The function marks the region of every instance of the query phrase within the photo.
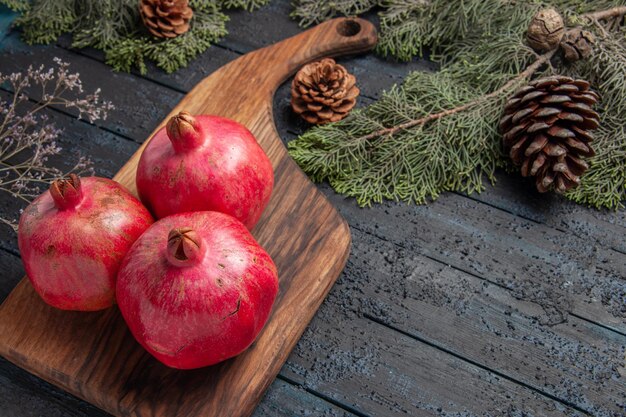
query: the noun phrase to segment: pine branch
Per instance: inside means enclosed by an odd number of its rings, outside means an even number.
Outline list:
[[[72,42],[72,46],[76,48],[92,47],[100,49],[106,49],[133,34],[138,24],[140,19],[137,6],[137,2],[128,0],[102,0],[98,2],[76,2],[77,16],[81,16],[82,23],[79,30],[75,30]]]
[[[416,56],[422,55],[424,46],[431,52],[438,52],[437,49],[464,38],[473,31],[486,33],[492,28],[506,28],[512,30],[519,27],[520,19],[527,23],[532,15],[541,8],[554,7],[562,11],[565,16],[574,16],[593,13],[597,10],[611,10],[605,14],[617,13],[614,9],[620,10],[624,7],[623,1],[615,0],[537,0],[467,0],[461,1],[433,0],[295,0],[292,15],[304,27],[327,20],[338,15],[348,16],[362,13],[374,9],[379,9],[380,23],[379,42],[376,50],[383,55],[390,55],[402,60],[409,60]]]
[[[218,7],[210,2],[192,0],[190,3],[194,9],[194,19],[190,30],[182,35],[166,41],[156,40],[147,34],[130,36],[121,40],[105,50],[106,54],[106,62],[115,69],[128,72],[134,67],[138,67],[141,73],[148,72],[144,60],[152,60],[159,67],[170,73],[188,64],[190,60],[207,49],[214,43],[227,34],[226,28],[227,16],[220,11]]]
[[[29,44],[42,43],[48,43],[54,41],[63,33],[69,31],[74,27],[77,18],[74,6],[74,0],[40,0],[31,4],[24,15],[16,20],[16,24],[25,28],[23,35],[24,40]]]
[[[28,0],[5,0],[1,2],[4,4],[12,10],[16,12],[22,12],[27,11],[30,7],[30,1]]]
[[[23,38],[29,43],[49,43],[55,41],[63,32],[72,32],[73,36],[72,46],[78,48],[92,47],[104,50],[107,63],[117,70],[129,71],[136,66],[142,74],[147,71],[146,60],[153,60],[159,68],[171,73],[186,64],[227,34],[225,25],[228,19],[221,8],[240,7],[250,11],[268,3],[269,0],[189,0],[194,12],[190,30],[186,33],[173,39],[162,40],[150,36],[143,26],[139,15],[138,0],[33,0],[27,9],[24,0],[0,0],[0,3],[8,5],[25,12],[16,22],[23,30]]]
[[[441,0],[418,1],[402,0],[389,0],[382,3],[382,10],[379,14],[381,27],[377,51],[383,55],[391,55],[402,60],[409,60],[416,56],[421,56],[425,47],[434,55],[442,55],[447,47],[477,34],[490,33],[493,29],[501,31],[512,30],[522,24],[527,24],[533,13],[540,8],[540,4],[526,1],[494,0],[452,2]]]
[[[218,4],[222,7],[229,9],[234,8],[239,8],[243,9],[247,11],[252,11],[257,9],[269,3],[269,0],[219,0]]]
[[[589,161],[590,168],[583,178],[580,186],[567,193],[566,197],[576,202],[596,207],[622,208],[626,199],[626,129],[623,122],[626,118],[626,53],[626,38],[623,33],[610,33],[597,44],[593,58],[564,69],[566,75],[582,77],[590,81],[601,95],[601,127],[595,134],[594,148],[597,154]]]
[[[360,14],[365,12],[371,9],[378,4],[380,4],[380,0],[324,0],[320,1],[316,0],[295,0],[294,5],[294,10],[291,14],[291,17],[299,21],[300,25],[305,27],[325,21],[338,15],[349,16]]]
[[[450,65],[436,73],[412,72],[402,85],[385,92],[380,100],[367,108],[355,112],[342,122],[312,129],[289,145],[289,152],[307,174],[317,181],[327,180],[339,192],[356,198],[359,204],[366,205],[388,199],[419,203],[436,198],[444,191],[453,190],[470,193],[483,190],[483,176],[494,182],[494,171],[497,166],[505,166],[506,162],[501,156],[496,126],[501,113],[501,105],[507,97],[494,95],[484,87],[491,84],[478,81],[483,66],[465,65]],[[502,39],[499,49],[512,51],[514,56],[525,56],[519,63],[519,71],[512,71],[495,89],[505,86],[510,90],[525,76],[533,70],[539,71],[545,58],[538,57],[521,44],[515,36]],[[403,125],[405,129],[394,130],[393,134],[379,134],[386,128]],[[463,111],[449,110],[463,107]],[[523,72],[530,66],[528,73]]]
[[[423,125],[429,122],[464,111],[481,104],[486,101],[499,96],[517,86],[523,81],[529,78],[543,65],[549,62],[554,55],[556,51],[551,51],[542,55],[538,56],[534,63],[529,66],[525,70],[498,89],[488,94],[479,97],[468,103],[446,110],[436,113],[414,120],[409,121],[393,127],[379,130],[364,136],[360,140],[369,140],[381,136],[392,135],[402,130],[405,130],[419,125]]]
[[[430,0],[426,3],[404,0],[390,0],[382,3],[380,51],[405,59],[411,58],[427,47],[431,52],[430,58],[441,65],[440,71],[433,73],[410,73],[401,86],[394,86],[372,105],[354,112],[341,122],[313,128],[289,144],[289,153],[314,181],[328,181],[337,192],[356,198],[359,205],[367,205],[387,199],[421,203],[434,199],[443,191],[452,190],[468,193],[482,191],[484,177],[495,182],[495,167],[511,168],[508,157],[501,152],[501,136],[497,131],[503,105],[512,91],[526,80],[555,72],[589,80],[601,96],[601,128],[596,132],[594,146],[597,155],[589,160],[591,167],[582,178],[582,185],[566,193],[566,198],[596,207],[622,208],[626,193],[626,110],[626,34],[622,13],[626,5],[623,0],[555,0],[547,2],[530,0],[469,0],[461,2]],[[560,9],[569,22],[582,25],[596,34],[596,52],[592,58],[570,66],[553,53],[538,56],[524,43],[525,32],[531,17],[539,9],[550,5]]]

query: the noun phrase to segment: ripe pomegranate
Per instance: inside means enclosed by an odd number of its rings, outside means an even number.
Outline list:
[[[135,241],[153,222],[153,218],[145,207],[121,185],[109,179],[94,177],[80,178],[72,173],[67,179],[54,181],[48,191],[39,196],[28,206],[20,217],[18,233],[18,244],[27,275],[35,289],[47,304],[65,310],[93,311],[108,308],[115,303],[115,279],[120,265],[126,253]]]
[[[165,365],[181,369],[192,369],[214,364],[237,355],[246,349],[258,335],[268,318],[278,290],[278,281],[276,268],[271,258],[255,240],[243,224],[231,216],[217,212],[204,211],[176,214],[159,220],[140,237],[128,253],[120,269],[117,284],[117,297],[119,308],[134,337],[144,348]]]
[[[270,198],[274,182],[272,164],[252,134],[242,125],[227,118],[205,115],[194,116],[183,111],[169,120],[166,126],[156,133],[143,152],[138,165],[136,181],[140,198],[158,219],[175,213],[207,210],[223,212],[235,217],[251,229],[255,226]]]

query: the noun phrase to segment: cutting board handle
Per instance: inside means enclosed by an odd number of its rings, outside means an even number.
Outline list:
[[[376,45],[377,35],[375,26],[369,21],[359,18],[335,18],[275,44],[247,54],[240,58],[251,62],[269,64],[267,67],[271,74],[266,74],[261,82],[272,91],[287,78],[298,70],[306,63],[325,57],[368,51]]]
[[[360,18],[336,18],[316,26],[306,31],[285,40],[271,47],[277,49],[286,55],[282,58],[291,65],[293,72],[308,62],[327,56],[336,56],[348,53],[358,53],[372,49],[377,41],[376,29],[371,22]]]
[[[214,114],[234,119],[245,125],[254,133],[266,152],[272,147],[282,148],[278,152],[286,152],[274,126],[272,112],[272,99],[277,88],[289,77],[307,63],[324,57],[363,52],[372,49],[377,41],[376,29],[373,24],[366,20],[358,18],[335,18],[277,43],[245,54],[214,72],[197,84],[178,104],[155,130],[153,134],[164,125],[170,117],[183,110],[196,114]],[[142,151],[148,141],[147,140],[114,178],[128,187],[135,194],[135,170]],[[260,126],[271,126],[271,134],[260,130]]]
[[[275,170],[274,193],[253,235],[273,258],[280,275],[280,292],[271,317],[257,340],[249,350],[223,364],[194,371],[177,371],[158,364],[133,340],[116,308],[83,316],[51,308],[42,301],[27,280],[23,280],[0,307],[0,355],[115,415],[154,417],[224,416],[233,417],[250,416],[265,390],[273,380],[345,265],[350,248],[350,233],[348,225],[288,155],[273,123],[273,93],[282,81],[309,61],[323,57],[366,51],[377,43],[373,24],[361,19],[334,19],[285,40],[237,58],[200,81],[171,112],[170,116],[184,110],[197,114],[212,114],[237,120],[249,128],[268,155]],[[136,194],[135,173],[145,142],[114,178]],[[159,126],[166,125],[169,115]]]

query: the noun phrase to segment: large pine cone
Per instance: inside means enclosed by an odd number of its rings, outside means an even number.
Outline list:
[[[193,10],[189,7],[188,0],[140,0],[139,8],[142,19],[146,27],[153,36],[164,38],[173,38],[185,33],[189,30],[190,25],[190,21],[193,15]]]
[[[582,158],[595,155],[590,143],[594,138],[589,131],[599,127],[599,115],[591,107],[600,98],[596,92],[589,90],[589,82],[562,76],[553,76],[536,80],[517,91],[505,105],[503,117],[499,126],[503,136],[504,148],[516,165],[521,165],[521,172],[524,177],[536,175],[536,187],[540,193],[553,189],[560,194],[580,184],[580,177],[588,168],[588,164]]]
[[[310,123],[319,124],[338,121],[344,118],[355,105],[360,91],[355,85],[356,81],[355,77],[347,72],[345,68],[328,57],[319,61],[306,65],[297,73],[293,80],[291,90],[291,103],[293,110]]]

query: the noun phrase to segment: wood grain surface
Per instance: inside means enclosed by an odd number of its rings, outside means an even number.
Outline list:
[[[330,416],[334,417],[469,416],[502,415],[538,417],[544,415],[615,417],[626,416],[626,303],[626,211],[593,210],[559,197],[536,193],[533,182],[521,181],[518,175],[499,172],[497,185],[472,196],[450,193],[423,207],[388,201],[363,210],[326,184],[317,185],[351,226],[352,244],[347,265],[254,412],[254,417]],[[45,113],[65,132],[58,141],[65,151],[51,162],[60,169],[69,169],[79,153],[92,157],[97,174],[112,177],[148,137],[156,125],[201,79],[238,57],[303,31],[290,17],[291,0],[274,0],[254,12],[230,10],[229,35],[178,72],[168,75],[149,64],[148,74],[111,72],[101,51],[71,48],[71,36],[64,36],[54,45],[25,45],[15,29],[0,44],[0,73],[11,73],[32,65],[49,67],[56,56],[71,64],[71,71],[79,71],[88,91],[102,86],[102,96],[117,105],[109,118],[92,125],[75,119],[76,114],[60,107]],[[0,358],[0,415],[27,417],[89,417],[110,415]],[[361,94],[357,106],[366,106],[412,71],[434,71],[438,67],[424,58],[402,63],[370,52],[337,59],[357,78]],[[23,277],[15,236],[8,228],[0,231],[0,300],[4,299]],[[276,91],[273,104],[274,122],[284,144],[310,128],[289,110],[289,80]],[[21,207],[9,196],[0,197],[0,212],[12,216]],[[378,21],[375,11],[364,16],[372,22]],[[34,89],[28,96],[35,101],[41,98]]]
[[[158,363],[134,341],[116,308],[96,313],[65,312],[48,307],[38,298],[27,279],[21,281],[0,307],[0,354],[10,361],[113,414],[128,416],[246,416],[251,414],[264,391],[274,378],[344,266],[350,247],[350,233],[345,221],[288,156],[273,124],[272,97],[280,83],[305,63],[318,58],[368,50],[376,43],[376,34],[372,24],[362,19],[335,19],[276,44],[247,54],[219,69],[203,80],[183,98],[169,115],[184,109],[194,114],[209,113],[232,118],[244,124],[253,132],[272,161],[275,171],[275,188],[271,201],[253,234],[272,256],[279,269],[280,291],[270,320],[253,346],[240,356],[216,366],[192,371],[172,370]],[[135,192],[135,170],[142,146],[114,178]],[[158,104],[159,97],[152,97],[153,103]]]

